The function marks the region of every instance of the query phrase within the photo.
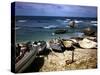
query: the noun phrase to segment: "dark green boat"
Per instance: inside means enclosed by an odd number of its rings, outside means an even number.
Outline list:
[[[63,34],[67,32],[67,30],[65,29],[59,29],[54,32],[56,34]]]

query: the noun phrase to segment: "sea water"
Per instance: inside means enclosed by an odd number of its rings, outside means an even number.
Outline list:
[[[15,24],[16,28],[15,26],[16,33],[15,34],[16,38],[16,42],[20,42],[31,41],[37,41],[42,40],[47,41],[51,39],[58,38],[67,39],[71,37],[76,37],[81,36],[83,35],[82,30],[83,29],[87,27],[91,27],[96,28],[97,26],[97,21],[95,19],[85,18],[72,18],[68,17],[70,18],[56,17],[57,18],[51,17],[35,17],[34,19],[34,16],[31,17],[17,16],[15,22],[16,20]],[[67,32],[64,34],[54,34],[54,31],[58,29],[66,29]],[[68,25],[71,20],[74,20],[76,23],[76,27],[74,28],[70,28]]]

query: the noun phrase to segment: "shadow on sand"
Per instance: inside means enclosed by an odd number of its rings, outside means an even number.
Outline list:
[[[39,55],[48,56],[51,51],[51,50],[47,48],[37,54],[39,57]]]
[[[32,63],[23,73],[35,72],[39,72],[42,67],[44,64],[44,56],[48,56],[48,55],[51,51],[48,49],[46,49],[44,50],[40,52],[39,51],[39,55],[38,53],[35,59]],[[42,56],[42,57],[39,56],[43,55]]]
[[[44,57],[36,57],[34,61],[32,63],[23,73],[35,72],[39,72],[39,71],[44,64]]]
[[[66,50],[69,51],[74,51],[75,48],[73,47],[67,48],[63,47],[61,51],[59,50],[57,50],[53,49],[54,52],[62,53],[66,51]]]

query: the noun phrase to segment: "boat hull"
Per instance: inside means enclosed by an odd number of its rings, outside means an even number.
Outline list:
[[[16,73],[20,73],[24,71],[34,60],[38,52],[37,48],[38,47],[34,48],[34,50],[29,51],[31,52],[26,53],[26,55],[19,61],[15,64],[15,71]]]

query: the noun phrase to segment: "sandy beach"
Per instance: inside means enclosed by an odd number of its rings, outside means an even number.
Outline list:
[[[74,50],[75,51],[67,50],[67,49],[63,52],[56,52],[52,50],[50,50],[50,47],[48,41],[47,42],[47,48],[43,54],[41,54],[38,56],[36,58],[33,62],[25,71],[26,72],[39,72],[37,71],[41,72],[45,72],[56,71],[64,71],[71,70],[86,69],[96,69],[97,67],[97,48],[91,49],[78,48],[77,46]],[[74,59],[72,63],[72,60],[72,52],[74,52]]]
[[[43,72],[54,71],[63,71],[70,70],[85,69],[93,69],[97,67],[97,49],[83,49],[77,48],[76,50],[75,48],[74,55],[74,62],[69,64],[66,63],[66,59],[67,60],[71,61],[72,59],[71,60],[72,55],[72,51],[66,51],[63,53],[58,53],[54,52],[49,54],[47,59],[47,57],[45,57],[45,61],[43,67],[39,70]]]

